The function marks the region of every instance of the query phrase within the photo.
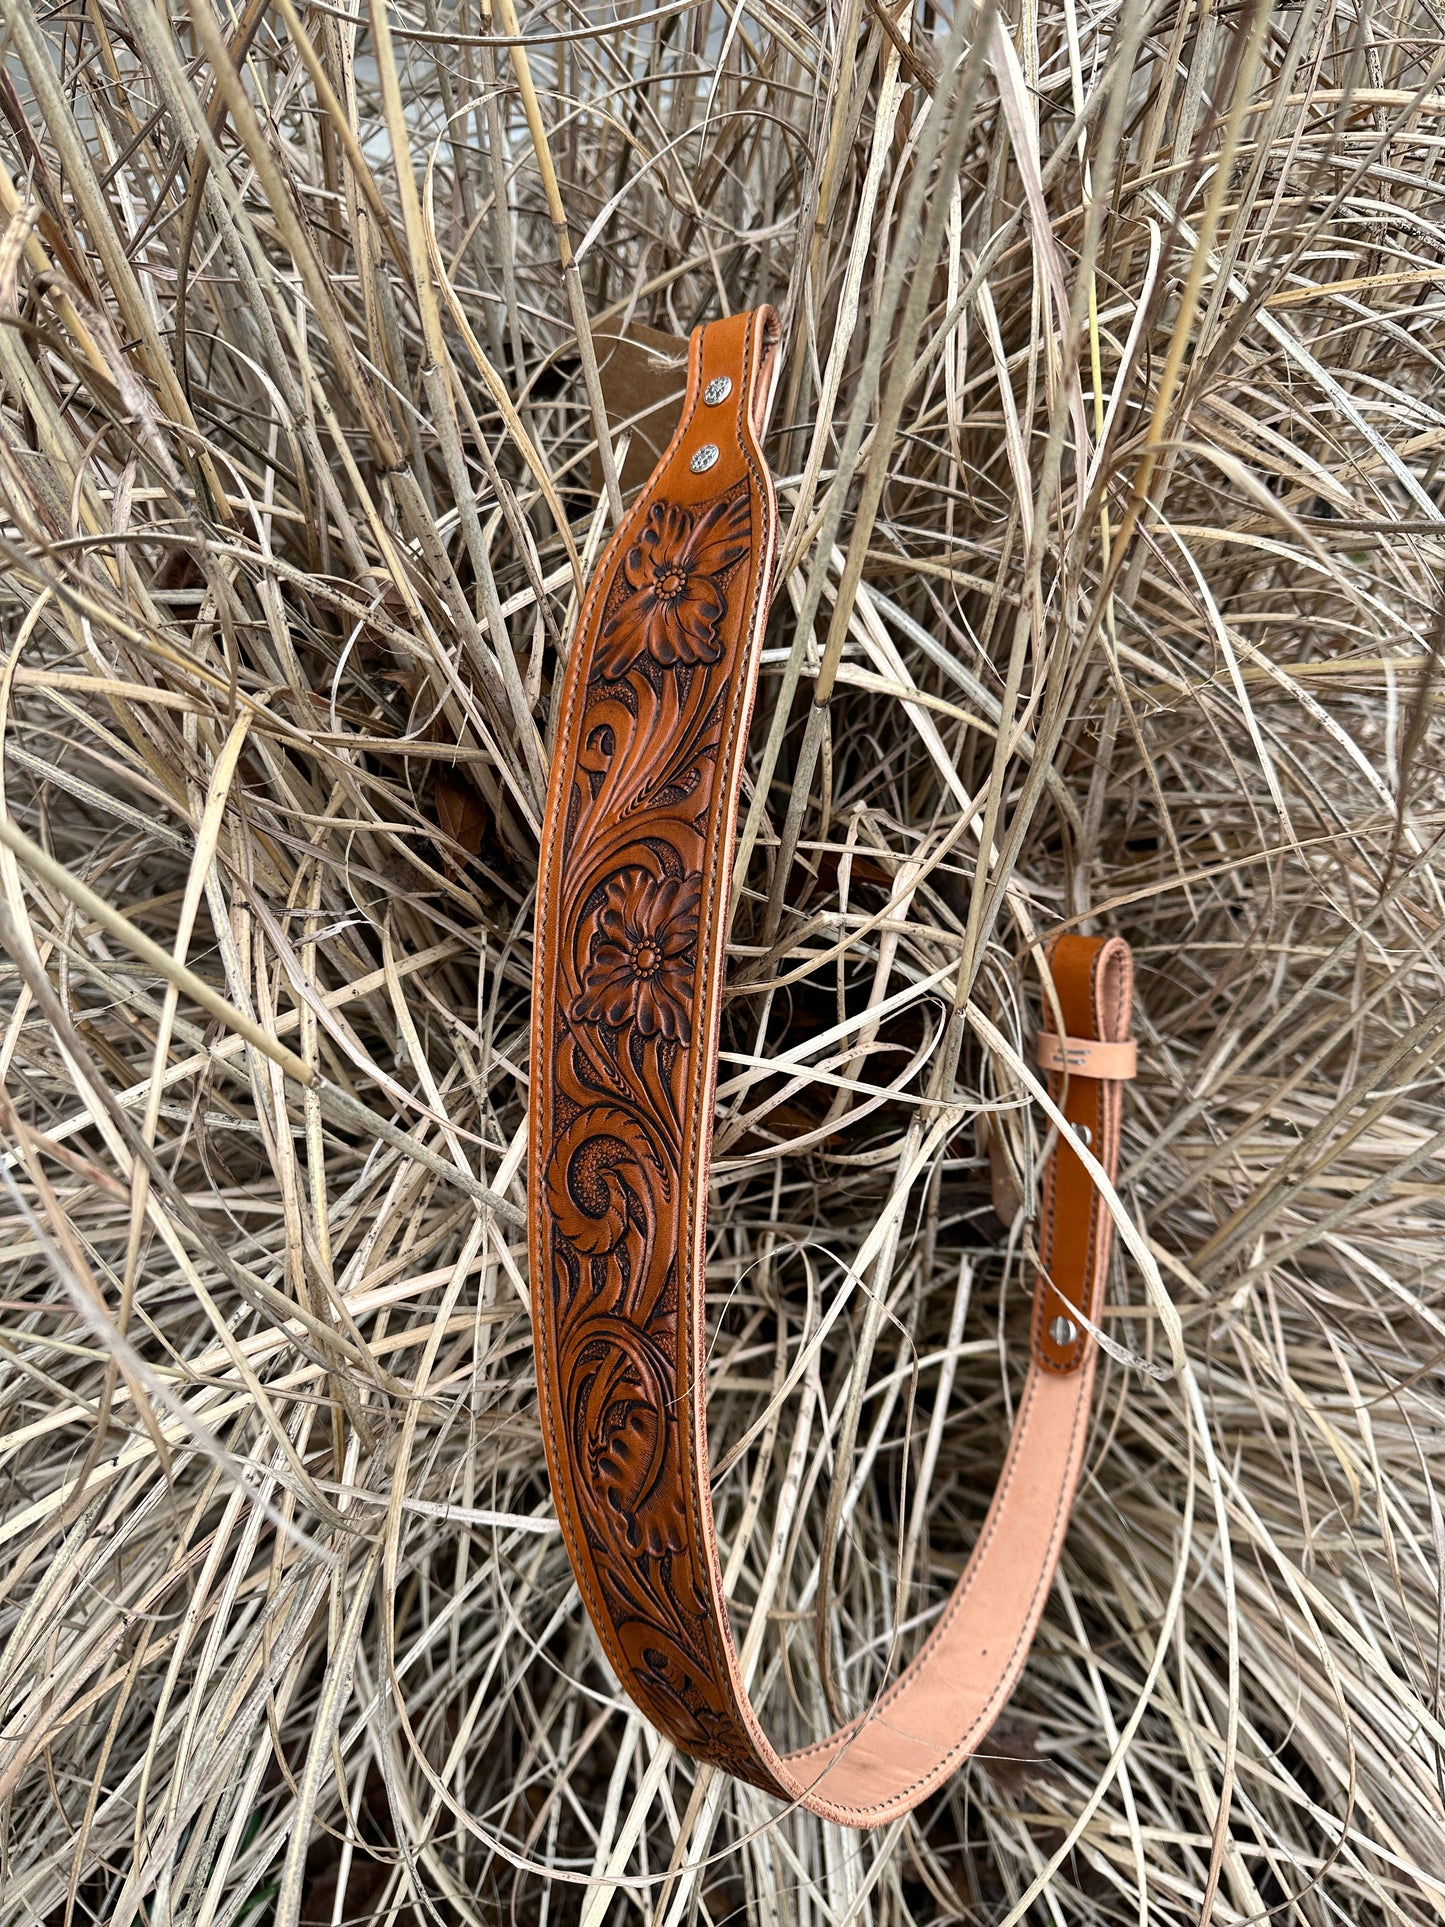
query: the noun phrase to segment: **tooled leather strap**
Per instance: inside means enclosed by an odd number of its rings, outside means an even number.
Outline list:
[[[682,418],[666,454],[593,572],[560,694],[539,877],[531,1066],[530,1244],[535,1347],[546,1450],[558,1518],[587,1609],[618,1678],[654,1724],[686,1752],[845,1825],[874,1826],[905,1812],[939,1785],[982,1740],[1015,1684],[1046,1601],[1082,1460],[1096,1352],[1084,1324],[1098,1321],[1111,1228],[1088,1173],[1065,1141],[1047,1170],[1030,1364],[995,1499],[955,1593],[911,1666],[851,1725],[788,1757],[773,1749],[749,1704],[728,1619],[711,1505],[705,1412],[704,1239],[726,916],[740,777],[776,541],[773,487],[759,447],[778,337],[777,316],[763,308],[695,331]],[[1066,1034],[1047,1046],[1053,1094],[1111,1176],[1116,1166],[1132,971],[1124,943],[1065,936],[1047,954]],[[1070,1056],[1092,1040],[1107,1052]]]

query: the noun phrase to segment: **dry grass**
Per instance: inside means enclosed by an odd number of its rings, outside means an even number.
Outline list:
[[[950,15],[873,0],[581,9],[192,0],[6,0],[0,265],[0,899],[4,902],[0,1921],[194,1927],[325,1922],[977,1923],[1428,1922],[1445,1915],[1444,1516],[1431,1479],[1445,1427],[1438,633],[1445,433],[1444,52],[1429,9],[1086,1]],[[764,298],[784,310],[789,345],[770,442],[784,509],[785,564],[754,737],[712,1217],[720,1519],[740,1629],[758,1628],[757,1692],[782,1737],[820,1725],[826,1693],[857,1706],[939,1603],[981,1513],[1005,1436],[1028,1245],[990,1213],[985,1128],[1027,1197],[1045,1139],[1018,1056],[1038,1006],[1033,937],[1081,917],[1136,944],[1144,1047],[1119,1185],[1135,1249],[1116,1264],[1090,1469],[1034,1661],[988,1752],[906,1825],[859,1837],[789,1814],[675,1756],[619,1701],[583,1617],[550,1512],[533,1396],[522,1201],[531,892],[550,687],[610,505],[589,478],[598,413],[589,327],[690,325]]]

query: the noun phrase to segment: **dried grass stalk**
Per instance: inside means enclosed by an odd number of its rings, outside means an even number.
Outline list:
[[[781,7],[766,0],[599,9],[92,0],[67,13],[7,0],[0,91],[0,747],[1,1131],[0,1514],[0,1922],[61,1923],[815,1923],[1435,1921],[1445,1914],[1439,1438],[1445,1425],[1439,704],[1445,64],[1432,14],[1273,6]],[[1045,1117],[1028,1064],[1040,937],[1067,922],[1124,933],[1140,958],[1144,1071],[1131,1100],[1095,1438],[1060,1581],[1026,1678],[984,1754],[911,1820],[866,1838],[831,1830],[678,1759],[621,1701],[581,1613],[549,1505],[532,1386],[522,1205],[531,902],[551,696],[587,568],[617,511],[625,422],[604,438],[593,331],[669,330],[765,299],[784,310],[788,348],[771,438],[786,530],[741,842],[713,1204],[711,1393],[726,1574],[756,1695],[783,1740],[869,1698],[937,1612],[983,1512],[1010,1416]],[[1026,1207],[1011,1233],[991,1211],[990,1164]]]

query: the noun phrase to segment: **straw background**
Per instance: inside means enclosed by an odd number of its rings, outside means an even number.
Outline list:
[[[1445,1441],[1439,653],[1445,526],[1445,43],[1426,5],[1127,0],[570,5],[292,0],[6,0],[0,19],[0,1889],[3,1927],[482,1923],[924,1927],[931,1923],[1425,1923],[1445,1915],[1445,1517],[1432,1479]],[[1142,1073],[1130,1092],[1095,1429],[1059,1581],[1023,1683],[983,1753],[908,1822],[860,1836],[790,1814],[674,1755],[617,1695],[581,1609],[550,1510],[531,1375],[524,1167],[532,885],[551,693],[630,430],[600,413],[593,337],[638,323],[670,333],[767,299],[783,313],[786,352],[770,430],[784,547],[750,754],[712,1202],[710,1386],[724,1555],[762,1709],[785,1741],[864,1704],[925,1631],[969,1549],[1008,1434],[1044,1120],[1025,1079],[1040,1008],[1039,939],[1072,920],[1136,946]],[[1009,1228],[991,1206],[990,1160],[1025,1208]]]

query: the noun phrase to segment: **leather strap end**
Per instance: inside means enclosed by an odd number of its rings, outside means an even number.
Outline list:
[[[1124,941],[1067,935],[1051,943],[1046,958],[1066,1031],[1039,1034],[1038,1059],[1049,1074],[1050,1091],[1072,1128],[1108,1172],[1117,1168],[1124,1082],[1136,1073],[1137,1049],[1129,1035],[1133,984],[1132,952]],[[1062,1133],[1045,1171],[1038,1279],[1032,1321],[1032,1351],[1039,1368],[1056,1375],[1077,1372],[1091,1352],[1091,1338],[1077,1315],[1098,1323],[1112,1241],[1112,1221],[1090,1173]]]
[[[624,331],[594,331],[593,340],[609,427],[614,437],[625,428],[632,432],[619,480],[625,498],[647,482],[673,437],[680,416],[687,387],[689,340],[632,322]],[[600,495],[604,484],[600,454],[594,446],[590,462],[592,488]]]

